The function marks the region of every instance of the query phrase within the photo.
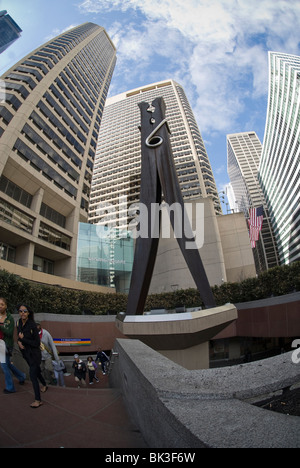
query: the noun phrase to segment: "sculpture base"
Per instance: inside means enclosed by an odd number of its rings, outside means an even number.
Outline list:
[[[209,369],[209,342],[206,342],[189,348],[184,349],[172,350],[163,350],[165,351],[157,350],[158,352],[172,361],[188,370]]]
[[[232,322],[237,319],[237,310],[235,306],[230,303],[220,307],[177,314],[149,315],[130,315],[118,316],[116,320],[116,325],[120,332],[127,337],[133,339],[138,339],[153,349],[159,352],[178,364],[188,369],[203,369],[209,367],[209,341]]]

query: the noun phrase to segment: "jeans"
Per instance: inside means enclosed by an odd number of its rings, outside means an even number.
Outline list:
[[[11,362],[10,356],[6,353],[6,363],[1,363],[1,366],[4,373],[5,379],[5,386],[7,391],[12,392],[16,392],[12,376],[12,373],[19,381],[20,382],[24,382],[26,377],[26,375],[15,367]]]
[[[58,371],[54,370],[54,375],[57,381],[57,386],[60,386],[65,387],[64,375],[63,371]]]
[[[101,365],[103,374],[107,373],[106,372],[106,368],[107,364],[108,361],[101,361]]]

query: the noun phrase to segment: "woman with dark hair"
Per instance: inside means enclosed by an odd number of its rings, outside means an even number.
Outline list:
[[[33,312],[30,307],[24,304],[19,304],[17,308],[20,314],[20,318],[17,323],[18,343],[20,349],[23,357],[29,366],[30,372],[30,379],[31,379],[35,396],[35,401],[30,406],[33,408],[37,408],[42,405],[40,392],[46,392],[47,386],[45,381],[41,373],[40,364],[41,366],[41,354],[39,333],[35,322]],[[39,381],[41,381],[42,387],[40,390]]]

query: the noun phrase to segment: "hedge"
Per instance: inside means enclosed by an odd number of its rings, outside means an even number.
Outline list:
[[[10,311],[14,312],[17,304],[23,302],[31,306],[35,313],[49,313],[79,315],[85,313],[92,313],[97,315],[112,314],[126,310],[127,304],[127,294],[108,294],[88,292],[38,284],[19,277],[4,270],[0,270],[0,296],[7,299]],[[218,306],[229,302],[234,303],[244,302],[292,293],[300,290],[300,261],[292,264],[274,268],[254,278],[247,279],[239,283],[225,283],[220,286],[214,286],[212,290]],[[144,309],[149,310],[158,308],[173,309],[180,306],[193,307],[204,306],[199,293],[195,288],[167,293],[149,295]]]

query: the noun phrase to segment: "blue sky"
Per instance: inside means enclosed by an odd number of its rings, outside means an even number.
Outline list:
[[[110,90],[110,96],[141,86],[171,78],[179,82],[184,88],[192,107],[208,152],[219,191],[228,183],[226,134],[247,131],[255,131],[263,143],[268,97],[268,50],[300,55],[300,0],[111,0],[0,0],[0,10],[6,9],[23,30],[22,37],[0,56],[0,76],[25,55],[70,27],[89,21],[104,26],[117,48],[118,60]]]

